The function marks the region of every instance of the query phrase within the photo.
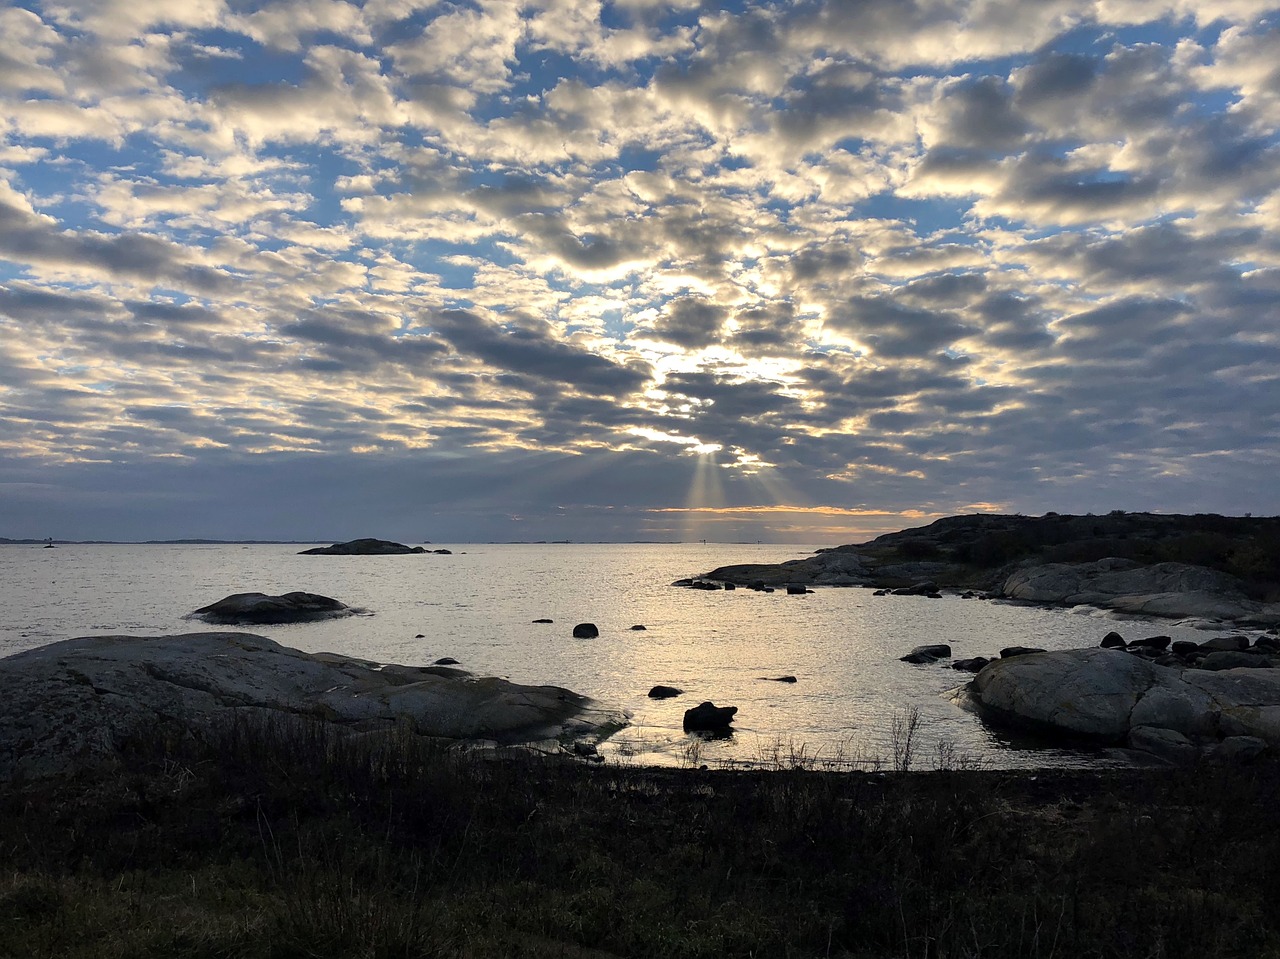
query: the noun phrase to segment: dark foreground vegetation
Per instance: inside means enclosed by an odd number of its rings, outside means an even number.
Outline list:
[[[1280,955],[1280,819],[1274,806],[1280,777],[1275,767],[1020,773],[982,771],[858,774],[797,770],[745,772],[596,767],[519,755],[483,758],[405,737],[335,740],[316,729],[237,726],[200,741],[157,734],[128,748],[123,768],[110,775],[0,787],[0,957],[303,957],[518,956],[1191,957]]]

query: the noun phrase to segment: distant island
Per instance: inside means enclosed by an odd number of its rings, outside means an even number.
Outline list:
[[[889,590],[955,589],[980,591],[989,596],[1056,605],[1092,605],[1143,615],[1208,618],[1267,626],[1280,625],[1280,517],[1242,517],[1114,511],[1104,515],[1046,514],[1042,516],[979,514],[946,517],[931,524],[884,535],[863,544],[846,545],[818,551],[813,556],[777,564],[728,565],[703,574],[702,580],[746,586],[868,586]]]

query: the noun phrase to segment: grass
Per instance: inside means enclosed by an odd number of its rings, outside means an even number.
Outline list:
[[[790,767],[768,772],[592,766],[516,753],[472,754],[401,734],[341,740],[315,727],[239,724],[198,738],[157,731],[127,746],[120,769],[105,774],[0,787],[0,957],[243,957],[249,959],[428,957],[786,956],[899,957],[1142,957],[1280,956],[1280,916],[1273,903],[1280,879],[1280,819],[1274,813],[1278,768],[1036,773],[958,770],[864,774],[814,772],[789,753]]]

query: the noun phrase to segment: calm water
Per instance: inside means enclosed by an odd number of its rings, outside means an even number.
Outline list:
[[[919,709],[918,763],[936,766],[940,749],[989,766],[1076,765],[1108,761],[1095,754],[1036,750],[1005,742],[941,694],[969,678],[944,666],[912,667],[897,660],[915,644],[951,643],[957,657],[991,654],[1008,645],[1031,645],[1054,649],[1095,644],[1112,627],[1131,638],[1160,633],[1203,639],[1205,634],[1164,622],[1115,622],[1094,612],[1038,609],[954,598],[873,597],[869,590],[824,588],[806,596],[672,589],[672,580],[732,562],[774,562],[806,555],[794,546],[690,545],[458,545],[453,554],[376,557],[297,556],[300,546],[0,546],[0,656],[74,636],[115,634],[156,635],[216,629],[183,616],[232,592],[310,590],[371,611],[370,615],[303,625],[252,628],[283,644],[309,651],[334,651],[377,661],[419,665],[450,655],[474,673],[566,686],[632,712],[633,726],[612,740],[609,757],[644,763],[762,762],[777,754],[863,761],[892,757],[894,719]],[[740,706],[733,737],[709,742],[689,739],[680,728],[684,709],[705,699]],[[679,686],[687,694],[668,701],[649,701],[646,691],[657,683]],[[600,638],[576,641],[569,634],[575,622],[596,622]],[[765,682],[759,677],[797,675],[796,684]],[[545,616],[555,624],[532,625]]]

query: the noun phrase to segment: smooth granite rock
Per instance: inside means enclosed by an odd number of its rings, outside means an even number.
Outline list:
[[[188,617],[217,625],[271,625],[307,622],[357,614],[361,611],[347,606],[335,599],[312,593],[295,591],[277,596],[254,592],[235,594],[192,612]]]
[[[1164,667],[1144,658],[1096,648],[1037,653],[994,661],[980,671],[966,689],[973,702],[995,721],[1120,744],[1139,726],[1173,730],[1199,743],[1210,744],[1228,736],[1252,736],[1274,746],[1280,745],[1280,669],[1233,668],[1216,671]]]
[[[451,667],[386,665],[331,653],[308,654],[250,633],[205,632],[162,637],[104,636],[67,640],[0,659],[0,779],[57,774],[111,761],[118,743],[140,730],[168,723],[191,731],[233,718],[313,721],[354,733],[406,727],[419,734],[450,739],[524,743],[597,737],[625,723],[624,717],[579,694],[554,686],[525,686],[494,678],[480,678]]]

